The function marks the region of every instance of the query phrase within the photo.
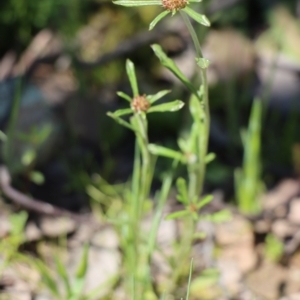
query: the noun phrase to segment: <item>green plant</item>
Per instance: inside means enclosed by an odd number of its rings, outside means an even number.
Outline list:
[[[19,257],[18,252],[20,246],[24,241],[25,237],[24,232],[24,228],[27,221],[28,215],[25,211],[21,211],[23,212],[11,214],[9,217],[10,229],[9,235],[1,239],[0,244],[0,251],[2,258],[0,268],[0,272],[6,268],[13,260]]]
[[[122,92],[118,92],[118,95],[130,103],[130,108],[123,109],[107,114],[121,125],[133,131],[136,136],[136,142],[134,166],[131,190],[125,198],[125,213],[121,214],[120,230],[121,243],[124,253],[124,262],[127,269],[132,274],[133,278],[129,280],[128,285],[130,287],[132,279],[134,283],[133,294],[142,295],[146,293],[152,293],[149,281],[150,275],[149,270],[145,267],[153,250],[154,246],[157,227],[156,222],[153,222],[150,237],[150,242],[144,250],[141,238],[140,225],[144,214],[146,202],[149,198],[150,189],[152,181],[155,164],[155,159],[148,147],[149,143],[147,134],[148,126],[146,115],[155,112],[177,111],[183,106],[183,102],[179,100],[175,100],[170,102],[154,105],[154,103],[171,91],[164,90],[152,95],[140,95],[135,72],[134,65],[129,59],[126,64],[126,70],[132,88],[133,98]],[[163,204],[167,197],[171,184],[171,180],[170,176],[166,176],[163,185],[159,203]],[[132,114],[129,122],[120,117]],[[136,288],[140,282],[143,289],[136,291]],[[163,205],[159,205],[159,211],[157,212],[160,216]]]
[[[255,99],[252,106],[248,129],[247,131],[242,131],[242,140],[244,148],[244,157],[242,169],[237,169],[235,172],[235,189],[238,206],[241,212],[248,214],[254,214],[259,212],[261,208],[260,206],[259,197],[263,189],[263,185],[261,179],[261,163],[260,159],[261,145],[261,135],[262,113],[262,103],[260,99]]]
[[[84,286],[87,272],[88,268],[88,261],[89,245],[85,244],[83,248],[81,259],[78,263],[76,270],[73,274],[69,274],[64,263],[58,255],[54,255],[54,268],[51,269],[43,260],[27,256],[25,258],[28,264],[32,266],[38,270],[41,276],[42,280],[41,282],[43,287],[47,289],[52,295],[54,299],[61,300],[86,300],[97,299],[97,295],[102,291],[103,287],[104,286],[100,286],[95,289],[90,291],[84,292]]]
[[[170,70],[184,85],[191,93],[189,104],[190,115],[192,126],[185,135],[179,138],[178,143],[179,150],[170,149],[163,146],[149,143],[147,114],[155,112],[169,112],[176,111],[182,108],[183,102],[179,100],[156,105],[152,105],[170,91],[163,90],[153,95],[140,94],[138,86],[133,63],[127,59],[126,69],[132,90],[133,97],[118,91],[119,96],[129,102],[130,108],[122,109],[108,115],[121,125],[133,131],[136,137],[135,155],[131,189],[127,189],[123,196],[125,202],[117,217],[111,220],[117,227],[120,234],[121,246],[124,256],[124,268],[127,290],[132,295],[132,299],[155,299],[159,297],[154,290],[150,272],[150,266],[153,253],[156,247],[156,236],[165,203],[167,199],[172,183],[175,169],[179,163],[185,165],[187,169],[188,180],[181,178],[176,181],[179,193],[178,198],[186,208],[182,211],[172,214],[168,218],[180,217],[185,226],[180,238],[176,247],[177,251],[173,258],[178,264],[167,289],[166,293],[174,292],[179,279],[187,270],[186,265],[189,258],[196,231],[196,223],[199,218],[198,214],[200,209],[212,200],[211,196],[202,197],[206,165],[214,158],[214,154],[207,154],[210,120],[208,94],[208,86],[206,70],[209,65],[209,61],[203,57],[198,38],[189,18],[190,17],[200,24],[206,26],[210,26],[208,19],[190,8],[190,2],[200,2],[196,0],[180,0],[176,1],[162,0],[118,0],[113,3],[118,5],[129,6],[160,5],[165,9],[150,23],[149,30],[153,29],[158,22],[167,15],[179,12],[189,31],[195,47],[197,56],[195,60],[201,75],[201,86],[190,81],[164,52],[159,45],[152,45],[153,50],[163,66]],[[141,228],[142,218],[150,205],[148,200],[155,166],[155,161],[158,156],[168,157],[173,161],[171,170],[164,176],[161,189],[154,199],[156,206],[153,219],[147,241],[142,237],[146,235]],[[133,115],[127,120],[122,117],[129,114]]]
[[[22,260],[23,256],[19,251],[20,246],[24,243],[25,239],[24,228],[27,221],[28,214],[24,211],[17,213],[11,213],[9,216],[9,231],[5,235],[1,237],[0,242],[0,280],[6,275],[6,271],[14,270],[14,267],[18,265]],[[1,294],[1,299],[10,299],[10,295],[5,296],[6,292],[4,289]]]

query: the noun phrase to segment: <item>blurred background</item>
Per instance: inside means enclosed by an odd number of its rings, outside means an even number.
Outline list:
[[[174,77],[160,66],[149,45],[158,42],[191,80],[199,81],[194,63],[194,49],[184,25],[177,16],[165,19],[154,31],[147,32],[148,25],[160,9],[159,7],[125,8],[113,5],[110,1],[92,0],[4,0],[0,4],[0,126],[2,141],[0,159],[9,169],[13,179],[13,185],[21,191],[34,197],[71,210],[77,211],[89,207],[86,189],[96,172],[111,183],[125,182],[131,174],[133,155],[133,135],[113,122],[105,113],[127,105],[115,93],[120,90],[131,93],[125,72],[125,58],[130,58],[136,65],[138,79],[142,92],[152,94],[162,89],[173,89],[168,99],[181,99],[188,102],[188,93]],[[195,9],[208,15],[213,25],[209,29],[194,25],[201,39],[204,55],[212,62],[209,70],[210,100],[212,119],[210,141],[210,151],[215,152],[218,158],[209,166],[206,181],[206,191],[219,189],[225,193],[227,201],[234,201],[234,170],[243,166],[244,149],[240,132],[247,127],[253,99],[260,96],[264,108],[261,124],[262,143],[259,164],[261,168],[261,179],[266,189],[272,187],[283,178],[298,176],[300,171],[300,132],[299,128],[300,98],[300,2],[295,0],[205,0],[201,3],[194,5]],[[187,107],[176,114],[151,115],[149,129],[150,141],[176,148],[176,139],[189,123]],[[156,177],[159,183],[160,172],[170,162],[159,159]]]

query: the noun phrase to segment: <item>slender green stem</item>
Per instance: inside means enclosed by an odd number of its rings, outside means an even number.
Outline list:
[[[199,183],[198,180],[199,179],[197,174],[197,170],[194,165],[190,164],[189,163],[188,168],[189,183],[188,186],[188,193],[190,201],[191,202],[197,197],[194,197],[198,195],[197,191]]]
[[[173,175],[176,168],[178,164],[178,161],[173,161],[172,167],[171,171],[167,174],[163,181],[162,187],[159,196],[159,198],[155,214],[152,222],[148,246],[148,258],[150,262],[150,257],[154,250],[158,230],[162,216],[163,212],[163,209],[168,197],[170,190],[172,186]]]
[[[140,180],[141,168],[140,155],[140,151],[138,143],[138,141],[136,141],[135,146],[134,160],[133,171],[132,188],[132,192],[133,204],[131,210],[132,208],[133,213],[132,217],[135,218],[132,220],[137,220],[139,202],[140,192]]]
[[[197,129],[196,134],[191,136],[194,144],[193,151],[197,158],[197,162],[188,164],[188,172],[189,178],[188,189],[189,197],[191,202],[198,202],[198,197],[202,194],[206,169],[205,157],[206,157],[208,149],[208,145],[210,126],[210,119],[208,89],[207,73],[205,68],[201,68],[201,84],[198,90],[198,95],[191,96],[200,99],[199,106],[199,116],[193,116],[194,122],[193,126]],[[193,245],[194,233],[196,229],[196,221],[193,219],[186,219],[185,222],[186,227],[185,232],[179,244],[179,250],[176,257],[182,262],[185,263],[189,256]],[[180,13],[189,31],[196,50],[197,58],[204,59],[198,37],[187,15],[183,12]],[[176,270],[173,275],[171,285],[172,289],[176,284],[184,267],[184,264],[177,266]],[[191,98],[191,102],[195,99]]]
[[[191,260],[190,269],[189,276],[188,285],[187,289],[186,300],[189,300],[190,290],[192,276],[193,266],[193,257]]]
[[[206,69],[201,69],[201,79],[202,83],[199,88],[198,94],[202,96],[201,106],[202,104],[204,111],[204,120],[202,120],[204,128],[204,136],[198,136],[198,143],[199,144],[198,151],[198,160],[199,162],[198,171],[192,166],[189,167],[189,179],[190,177],[189,188],[190,194],[194,194],[195,197],[202,193],[203,188],[205,171],[206,171],[205,157],[207,153],[208,144],[210,127],[210,113],[209,109],[208,88],[207,74]],[[180,11],[182,17],[188,29],[194,44],[196,52],[198,58],[204,58],[203,55],[198,37],[188,17],[184,12]]]
[[[134,116],[132,120],[135,129],[138,151],[139,155],[140,169],[139,178],[137,178],[138,186],[138,194],[135,211],[134,220],[133,232],[132,233],[136,251],[136,255],[135,260],[137,263],[134,269],[136,281],[136,284],[139,283],[137,287],[137,295],[143,295],[146,290],[152,292],[150,271],[147,266],[148,258],[148,253],[144,251],[142,247],[140,247],[141,243],[141,239],[140,223],[142,218],[143,206],[149,195],[153,175],[154,165],[154,161],[148,149],[147,119],[146,119],[145,115],[137,113]]]
[[[137,137],[142,157],[142,166],[140,183],[141,185],[140,202],[141,202],[145,201],[148,196],[152,179],[152,176],[150,171],[151,169],[151,155],[148,149],[148,145],[147,126],[147,120],[143,118],[140,114],[136,114],[136,120],[139,132],[138,131]]]
[[[203,57],[203,56],[199,40],[193,26],[192,25],[189,18],[185,12],[181,11],[180,12],[180,13],[188,29],[194,44],[196,50],[197,56],[198,57]]]
[[[128,201],[128,210],[131,212],[129,218],[128,223],[128,227],[129,231],[124,239],[124,244],[123,249],[125,249],[125,264],[128,270],[132,275],[132,282],[136,283],[138,263],[139,259],[138,256],[139,234],[138,230],[139,226],[140,195],[141,187],[140,183],[141,173],[141,154],[139,145],[137,139],[135,145],[134,162],[133,168],[132,189],[132,197]],[[132,295],[135,295],[135,290],[136,286],[134,283],[132,286],[134,289]],[[130,287],[131,282],[129,282]]]
[[[167,292],[170,292],[175,289],[181,276],[187,271],[186,267],[187,263],[190,258],[191,251],[193,244],[194,239],[194,235],[196,228],[196,222],[194,219],[186,218],[182,221],[184,221],[184,232],[181,233],[181,237],[178,243],[179,248],[177,252],[174,260],[176,263],[176,265],[172,273],[172,274],[169,286],[167,288]]]

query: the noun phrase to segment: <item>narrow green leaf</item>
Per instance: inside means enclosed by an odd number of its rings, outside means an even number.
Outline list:
[[[205,117],[205,113],[204,108],[200,105],[202,105],[198,99],[199,98],[197,98],[193,96],[190,100],[190,104],[189,106],[191,114],[195,122],[200,124],[202,119],[206,118]]]
[[[186,7],[183,10],[193,19],[197,22],[201,24],[202,25],[209,27],[210,26],[210,22],[206,16],[198,13],[191,9],[192,8]]]
[[[135,71],[135,67],[133,63],[133,62],[128,59],[126,61],[126,70],[130,83],[134,97],[138,96],[139,94],[137,81]]]
[[[112,118],[119,124],[131,130],[134,130],[132,126],[133,125],[131,125],[127,122],[120,118],[114,115],[113,113],[109,112],[108,111],[107,115]]]
[[[113,1],[114,4],[129,7],[139,6],[143,6],[160,5],[161,7],[162,3],[161,0],[116,0],[118,1]]]
[[[65,267],[62,263],[60,259],[56,256],[55,257],[55,262],[57,271],[59,275],[63,282],[65,289],[67,293],[67,294],[68,299],[71,295],[72,294],[71,289],[69,278]]]
[[[202,2],[202,0],[189,0],[190,3],[197,3]]]
[[[151,46],[155,54],[159,59],[162,65],[171,71],[187,88],[194,94],[198,96],[197,91],[192,84],[180,70],[174,62],[174,61],[167,56],[162,49],[160,45],[155,44]]]
[[[51,273],[47,266],[41,261],[40,260],[36,260],[34,261],[35,265],[42,276],[42,280],[44,284],[54,296],[58,299],[60,299],[60,294],[58,289],[58,285],[53,278]]]
[[[133,101],[132,100],[132,98],[128,95],[121,91],[118,91],[117,94],[118,96],[124,99],[129,102]]]
[[[89,245],[87,244],[85,244],[83,250],[82,256],[77,269],[76,273],[76,277],[79,278],[84,278],[86,274],[88,265],[88,259]]]
[[[176,184],[179,195],[178,200],[181,199],[181,201],[180,202],[187,205],[189,202],[189,200],[187,187],[186,180],[184,178],[181,177],[177,179]]]
[[[205,163],[207,164],[211,162],[216,158],[216,154],[214,153],[210,153],[206,155],[205,159]]]
[[[166,15],[170,13],[170,11],[166,10],[164,11],[157,16],[150,24],[149,26],[149,30],[151,30],[155,27],[157,23],[163,19]]]
[[[261,192],[262,185],[261,180],[261,166],[260,162],[261,142],[261,133],[262,111],[262,103],[260,99],[255,99],[252,106],[248,128],[249,129],[242,131],[242,136],[241,134],[244,150],[243,166],[241,171],[235,171],[236,194],[239,208],[243,213],[257,213],[261,209],[258,196]],[[239,172],[242,176],[238,176]]]
[[[194,154],[198,152],[197,143],[198,145],[198,138],[201,131],[200,125],[201,127],[201,125],[199,121],[197,123],[194,119],[194,123],[192,125],[189,138],[186,146],[188,149],[187,153],[194,153]]]
[[[7,138],[6,134],[2,131],[0,129],[0,140],[1,142],[5,142],[7,139]]]
[[[117,284],[120,279],[120,275],[118,274],[113,276],[112,276],[98,286],[91,290],[90,290],[84,294],[84,298],[80,298],[80,300],[87,300],[96,299],[100,299],[99,293],[100,294],[104,292],[102,291],[106,289],[109,287],[113,288],[113,287],[117,285]]]
[[[170,158],[175,160],[184,161],[184,157],[183,157],[182,153],[179,152],[165,147],[154,144],[150,144],[148,145],[148,149],[152,154],[156,155]]]
[[[163,97],[167,94],[171,92],[170,90],[163,90],[153,95],[147,95],[147,97],[146,97],[148,101],[152,104]]]
[[[197,65],[202,69],[207,69],[209,67],[210,63],[211,62],[207,59],[203,58],[198,58],[197,56],[196,61]]]
[[[44,177],[43,173],[36,171],[32,171],[31,173],[30,171],[29,177],[30,175],[30,180],[36,184],[38,185],[42,185],[45,181],[45,177]]]
[[[198,277],[194,279],[191,285],[191,289],[198,290],[200,289],[201,290],[211,289],[213,285],[217,283],[220,276],[220,274],[218,270],[214,269],[210,268],[212,269],[207,269],[202,272]]]
[[[184,103],[183,102],[179,100],[177,100],[170,102],[161,104],[151,107],[150,108],[147,112],[147,113],[158,112],[174,112],[180,110],[184,105]]]
[[[186,210],[182,210],[182,211],[175,212],[170,214],[166,217],[166,220],[169,220],[178,218],[186,216],[190,214],[190,212]]]
[[[220,223],[230,221],[232,218],[232,213],[227,209],[225,209],[218,212],[211,214],[211,221],[216,223]]]
[[[199,210],[206,205],[212,201],[213,197],[212,195],[208,195],[206,196],[197,203],[197,209]]]
[[[83,294],[83,290],[85,282],[85,278],[84,277],[80,278],[75,277],[73,281],[72,282],[72,296],[67,300],[80,300],[84,299],[82,295]]]
[[[24,166],[28,166],[33,163],[36,158],[36,152],[32,149],[28,149],[23,155],[21,158],[22,163]]]
[[[193,268],[193,257],[191,260],[189,274],[188,285],[187,289],[186,300],[189,300],[190,290],[192,276]]]
[[[10,234],[14,236],[20,235],[24,232],[24,228],[26,224],[28,218],[28,214],[26,211],[22,211],[18,213],[14,213],[9,216],[10,230]]]
[[[180,149],[183,153],[189,152],[190,148],[189,150],[189,146],[188,142],[184,139],[183,138],[179,138],[177,142]]]
[[[113,115],[116,117],[124,116],[125,115],[132,114],[133,112],[131,108],[128,108],[124,109],[120,109],[114,112]]]

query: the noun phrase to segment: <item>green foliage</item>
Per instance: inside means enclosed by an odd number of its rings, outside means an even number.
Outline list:
[[[210,195],[201,198],[206,167],[215,157],[214,153],[207,154],[209,127],[209,120],[208,89],[206,77],[206,70],[210,62],[203,58],[197,36],[190,22],[188,16],[205,26],[211,25],[205,16],[199,14],[188,7],[171,9],[166,8],[165,12],[158,15],[150,25],[150,30],[164,17],[170,13],[175,14],[179,9],[191,35],[197,51],[196,63],[199,65],[202,78],[202,84],[198,89],[181,71],[171,58],[167,56],[159,45],[153,45],[152,48],[162,65],[171,71],[186,87],[192,94],[189,104],[192,125],[185,138],[179,138],[178,143],[180,151],[175,150],[159,145],[149,143],[148,136],[148,129],[147,114],[153,112],[173,112],[182,108],[183,102],[177,100],[152,106],[154,103],[169,92],[164,90],[152,95],[141,95],[137,82],[134,65],[131,61],[127,60],[126,65],[126,70],[132,90],[132,97],[122,92],[118,92],[119,96],[130,103],[130,107],[107,114],[121,125],[133,131],[136,136],[136,143],[131,190],[126,190],[123,195],[125,202],[124,207],[116,218],[112,220],[117,226],[120,236],[124,257],[124,265],[127,276],[127,289],[134,299],[157,299],[153,290],[150,273],[150,265],[156,242],[156,236],[165,203],[171,187],[175,169],[179,162],[186,166],[188,175],[188,181],[182,178],[177,179],[178,199],[183,205],[184,209],[169,215],[167,219],[181,218],[184,223],[185,231],[179,239],[173,259],[180,262],[173,274],[166,292],[169,293],[173,292],[179,279],[185,272],[185,263],[189,258],[195,236],[196,223],[199,219],[199,211],[214,198]],[[154,212],[154,218],[150,229],[148,246],[144,246],[142,235],[146,234],[141,232],[140,226],[148,198],[157,156],[169,157],[172,161],[172,171],[168,172],[163,181],[161,190],[155,198],[157,208]],[[118,0],[113,3],[125,6],[162,5],[159,1],[129,0]],[[189,288],[191,284],[192,266],[190,269],[188,289],[186,299],[189,299]],[[129,120],[122,118],[127,115],[132,115]]]
[[[2,41],[6,41],[6,44],[2,43],[1,42],[0,51],[9,50],[4,48],[7,44],[17,42],[19,46],[23,47],[28,44],[33,34],[37,31],[49,26],[54,29],[61,29],[65,34],[69,35],[73,33],[80,23],[83,16],[82,14],[85,2],[81,0],[59,0],[55,1],[51,0],[37,1],[39,0],[8,0],[0,2],[0,33]]]
[[[7,138],[6,134],[4,132],[0,130],[0,142],[5,142]]]
[[[43,260],[34,258],[27,257],[28,263],[37,269],[41,275],[42,279],[42,283],[45,288],[58,300],[86,300],[95,299],[101,290],[102,286],[86,293],[83,292],[86,276],[88,268],[88,261],[89,245],[85,244],[83,248],[82,255],[80,259],[76,270],[73,274],[69,274],[64,264],[59,256],[54,256],[55,268],[50,268]],[[57,283],[62,282],[62,286]]]
[[[172,16],[179,10],[181,10],[188,14],[190,17],[200,24],[204,26],[210,26],[210,23],[206,16],[200,14],[195,11],[188,6],[191,3],[195,2],[199,2],[202,0],[190,0],[189,2],[188,0],[188,4],[186,7],[182,8],[178,8],[170,9],[166,7],[164,8],[164,12],[160,13],[150,24],[149,26],[149,30],[152,30],[156,25],[156,24],[169,14],[172,14]],[[150,0],[152,1],[146,0],[117,0],[113,2],[115,4],[124,6],[128,7],[141,6],[150,6],[152,5],[157,6],[161,6],[162,4],[161,0]]]
[[[259,99],[255,99],[253,103],[250,117],[248,130],[242,132],[242,140],[244,148],[244,160],[242,169],[237,169],[235,172],[235,183],[236,197],[239,209],[244,213],[249,214],[254,214],[260,211],[259,195],[261,194],[263,186],[261,179],[261,163],[260,159],[261,145],[261,135],[262,113],[262,103]]]
[[[188,283],[186,296],[186,300],[188,300],[190,295],[190,289],[192,277],[193,267],[193,258],[191,261],[189,274]]]
[[[198,220],[206,220],[214,222],[222,222],[230,218],[229,210],[202,216],[202,209],[214,199],[211,195],[203,195],[204,179],[207,165],[216,158],[214,153],[208,153],[208,143],[210,120],[207,76],[206,72],[210,62],[203,57],[197,35],[190,22],[190,18],[205,26],[210,26],[209,19],[187,6],[180,10],[180,14],[187,26],[195,46],[197,54],[195,60],[202,79],[200,86],[196,85],[185,76],[171,58],[169,58],[159,45],[152,45],[152,49],[162,65],[172,72],[184,85],[192,95],[186,103],[191,126],[184,135],[179,137],[177,150],[148,142],[148,114],[158,112],[162,114],[178,111],[184,106],[184,102],[177,100],[166,102],[158,101],[171,92],[167,90],[162,90],[150,95],[141,94],[133,62],[128,59],[126,63],[126,70],[132,91],[132,96],[120,91],[116,94],[128,103],[128,107],[108,114],[115,122],[134,132],[136,140],[134,162],[131,183],[116,187],[111,185],[100,178],[98,186],[90,184],[87,188],[88,194],[99,204],[97,208],[101,213],[101,217],[115,226],[119,236],[123,259],[122,273],[120,275],[120,282],[133,299],[164,299],[166,295],[174,293],[181,279],[188,275],[188,287],[185,300],[189,299],[192,286],[206,288],[217,280],[219,273],[215,270],[205,270],[196,280],[192,280],[193,260],[188,273],[186,267],[191,255],[194,239],[204,235],[195,231]],[[159,251],[157,243],[157,233],[179,163],[184,167],[185,174],[176,180],[178,201],[182,204],[183,209],[166,216],[167,220],[180,218],[184,228],[174,246],[174,254],[171,253],[170,264],[173,268],[173,273],[167,285],[165,294],[161,295],[155,290],[150,268],[154,252]],[[40,259],[27,259],[42,275],[44,285],[56,299],[92,299],[96,291],[83,296],[83,290],[88,264],[88,247],[86,244],[76,272],[70,275],[62,261],[57,255],[54,260],[54,268],[50,269],[48,265]],[[250,169],[249,161],[258,158],[260,147],[258,139],[260,128],[257,124],[259,109],[253,108],[248,132],[245,136],[245,148],[251,148],[245,155],[244,172],[241,177],[245,182],[247,178],[258,180],[257,169]],[[161,189],[153,197],[153,202],[149,201],[156,160],[160,156],[170,158],[172,167],[163,173]],[[29,24],[30,28],[41,26],[50,20],[60,2],[54,3],[49,0],[40,5],[52,4],[37,24],[33,17]],[[161,1],[131,0],[118,0],[114,3],[125,6],[161,5]],[[32,166],[36,158],[35,150],[29,149],[22,157],[22,161],[25,166]],[[150,30],[167,15],[174,15],[179,9],[167,10],[158,15],[150,25]],[[32,136],[25,136],[20,138],[31,139],[33,144],[43,141],[48,130],[43,130],[41,134],[34,132]],[[146,231],[141,225],[144,218],[150,210],[153,216],[150,226]],[[33,179],[38,182],[44,180],[32,171]],[[241,180],[240,185],[242,192],[248,191]],[[20,1],[23,7],[16,10],[24,10],[25,2]],[[64,5],[71,5],[71,0],[67,0]],[[3,136],[3,140],[10,139],[9,133],[7,137]],[[79,7],[79,1],[72,1]],[[9,146],[5,149],[9,155]],[[58,284],[58,279],[62,284],[62,288]],[[17,4],[13,0],[9,3]],[[197,0],[189,2],[200,2]]]
[[[15,259],[19,258],[18,250],[20,246],[24,241],[24,228],[27,221],[28,215],[25,211],[19,213],[11,214],[9,218],[10,224],[10,231],[8,236],[0,240],[0,252],[2,260],[0,266],[0,275],[2,271],[6,266],[13,262]]]
[[[203,270],[198,276],[197,275],[191,283],[190,291],[192,299],[201,297],[201,299],[213,299],[218,298],[217,292],[214,291],[217,284],[220,276],[220,272],[217,269],[211,268]]]
[[[151,285],[149,264],[147,262],[151,260],[151,256],[155,248],[157,230],[162,216],[162,212],[172,184],[172,172],[167,174],[163,180],[161,192],[156,196],[157,204],[157,208],[154,212],[154,218],[149,233],[149,239],[146,244],[142,237],[142,233],[140,229],[140,224],[148,206],[147,204],[155,165],[155,156],[149,151],[147,114],[154,112],[173,112],[182,108],[184,102],[177,100],[160,104],[154,104],[171,91],[164,90],[152,95],[141,95],[138,87],[134,64],[130,60],[126,60],[126,70],[132,90],[132,97],[122,92],[118,92],[119,96],[130,103],[130,108],[118,110],[113,113],[107,113],[121,125],[133,131],[136,136],[136,145],[131,189],[126,189],[121,196],[124,204],[122,209],[115,214],[110,220],[115,224],[117,229],[120,234],[121,243],[124,255],[124,263],[127,274],[131,274],[133,279],[127,279],[128,283],[126,284],[132,295],[139,297],[147,294],[150,299],[155,299]],[[132,115],[128,121],[122,118],[120,118],[128,114]],[[132,291],[132,280],[135,283]],[[174,161],[174,167],[178,164]]]
[[[189,198],[186,181],[182,178],[178,178],[177,181],[177,185],[178,193],[177,200],[183,204],[185,208],[184,210],[175,212],[167,216],[167,219],[173,219],[181,217],[188,216],[192,218],[196,221],[199,220],[199,211],[206,205],[212,201],[213,197],[210,195],[208,195],[202,198],[198,199],[198,196],[193,199]]]
[[[267,235],[265,241],[265,245],[264,252],[266,257],[270,260],[274,262],[276,262],[282,257],[284,250],[284,243],[280,240],[274,235],[270,233],[270,234]]]

